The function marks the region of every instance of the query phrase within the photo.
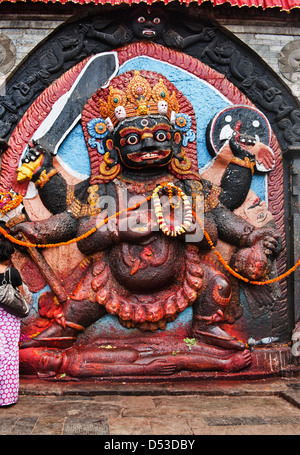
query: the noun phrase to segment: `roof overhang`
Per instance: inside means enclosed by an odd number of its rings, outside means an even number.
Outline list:
[[[184,5],[195,4],[201,5],[205,3],[215,6],[225,5],[225,4],[240,8],[245,7],[251,7],[262,8],[263,10],[273,8],[277,8],[281,11],[289,12],[295,8],[300,8],[300,0],[180,0],[180,3]],[[151,5],[157,3],[162,3],[166,5],[171,3],[175,0],[108,0],[38,0],[32,0],[33,3],[59,3],[63,4],[72,3],[84,5],[90,4],[99,5],[115,5],[113,6],[124,4],[130,5],[144,4]],[[24,0],[10,0],[10,3],[15,3],[20,1],[24,2]],[[7,1],[7,0],[0,0],[0,3]]]

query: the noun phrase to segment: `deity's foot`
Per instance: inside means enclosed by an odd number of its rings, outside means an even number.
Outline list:
[[[72,345],[76,339],[76,335],[79,330],[85,330],[82,326],[65,321],[64,326],[54,323],[42,332],[28,341],[25,341],[20,344],[20,349],[23,349],[33,347],[54,347],[62,349],[66,349]],[[69,325],[72,324],[72,326]]]
[[[224,365],[224,371],[227,372],[235,372],[240,371],[240,370],[245,368],[251,364],[251,355],[250,350],[246,349],[241,352],[236,353],[231,356],[227,359],[225,360]]]
[[[218,326],[214,325],[198,324],[197,322],[197,326],[193,328],[193,336],[197,339],[205,343],[220,347],[224,349],[244,350],[246,348],[246,344],[238,340],[223,330]]]

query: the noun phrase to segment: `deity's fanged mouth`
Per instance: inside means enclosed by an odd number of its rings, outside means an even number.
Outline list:
[[[148,36],[153,36],[157,33],[153,30],[149,29],[144,29],[146,30],[143,30],[142,34]]]
[[[151,152],[142,152],[128,154],[128,157],[131,161],[138,162],[146,161],[159,160],[163,159],[171,153],[171,152],[170,148],[169,150],[162,150]]]

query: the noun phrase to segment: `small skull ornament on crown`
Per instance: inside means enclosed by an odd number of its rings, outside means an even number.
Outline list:
[[[99,101],[100,116],[105,119],[105,123],[109,131],[113,131],[117,124],[121,121],[127,118],[139,116],[154,115],[160,114],[168,117],[171,123],[174,124],[176,115],[179,111],[179,105],[175,93],[170,94],[162,79],[152,88],[149,82],[140,75],[139,71],[135,71],[134,76],[130,81],[125,91],[110,86],[110,91],[107,102],[101,99]]]

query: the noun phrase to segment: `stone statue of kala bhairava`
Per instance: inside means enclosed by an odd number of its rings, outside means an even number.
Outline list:
[[[263,280],[267,278],[281,249],[281,240],[275,228],[262,226],[258,229],[232,211],[243,202],[249,189],[255,164],[254,149],[260,146],[252,137],[240,134],[238,123],[229,142],[233,156],[219,186],[199,177],[195,136],[195,117],[191,103],[166,77],[151,71],[128,71],[113,78],[107,88],[99,89],[87,102],[82,112],[81,123],[91,162],[91,177],[71,187],[54,167],[50,150],[43,149],[36,143],[31,145],[17,172],[19,182],[30,180],[36,184],[41,200],[52,216],[43,220],[21,222],[11,227],[10,234],[37,244],[61,243],[78,237],[77,247],[86,258],[68,278],[66,289],[70,291],[63,302],[48,304],[48,326],[38,334],[22,344],[20,353],[21,367],[25,373],[62,374],[75,377],[162,374],[170,374],[182,370],[200,371],[211,370],[231,372],[243,369],[251,364],[251,354],[246,344],[228,333],[222,326],[232,294],[231,282],[206,256],[219,239],[233,246],[231,268],[250,280]],[[190,336],[196,343],[191,351],[184,343],[172,342],[151,352],[122,344],[111,348],[77,344],[78,335],[106,314],[114,315],[125,329],[139,329],[140,337],[165,333],[163,340],[168,340],[167,326],[190,306],[194,307]],[[236,189],[235,182],[239,183],[241,191]]]

